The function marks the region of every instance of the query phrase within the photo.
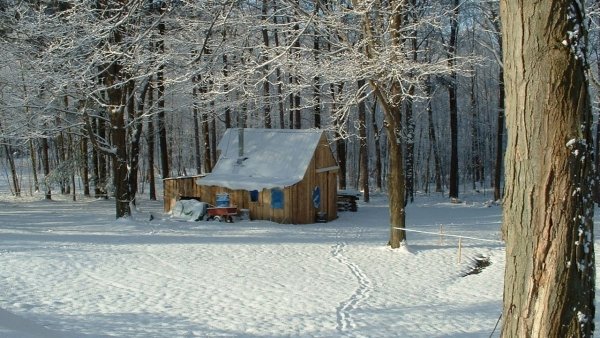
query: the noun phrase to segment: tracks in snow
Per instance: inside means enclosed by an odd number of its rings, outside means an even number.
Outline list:
[[[358,286],[350,297],[338,305],[336,309],[337,322],[336,331],[341,332],[355,328],[355,323],[352,317],[352,313],[359,307],[362,302],[368,298],[373,288],[371,280],[368,277],[360,268],[357,264],[353,263],[344,253],[347,246],[346,242],[341,241],[332,247],[331,254],[337,261],[347,267],[358,282]],[[355,234],[355,238],[360,238],[363,229],[358,229],[358,233]],[[340,240],[343,234],[339,232],[337,236]]]

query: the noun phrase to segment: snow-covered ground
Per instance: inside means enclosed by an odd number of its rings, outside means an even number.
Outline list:
[[[129,220],[115,220],[113,200],[81,199],[75,203],[59,195],[52,201],[43,201],[41,197],[14,199],[6,192],[0,196],[0,337],[190,337],[223,336],[248,337],[306,336],[335,337],[490,337],[501,313],[504,249],[499,240],[501,207],[485,203],[489,195],[464,196],[465,204],[450,204],[441,196],[420,196],[408,208],[408,229],[434,233],[409,233],[409,249],[393,250],[386,247],[389,230],[387,201],[384,195],[375,196],[371,204],[360,204],[358,212],[342,212],[335,222],[307,225],[284,225],[260,221],[239,221],[232,223],[178,221],[162,213],[162,203],[141,198],[138,212]],[[492,264],[478,274],[463,276],[478,255],[487,256]],[[464,236],[459,253],[459,239],[452,234]],[[441,228],[447,236],[439,236]]]

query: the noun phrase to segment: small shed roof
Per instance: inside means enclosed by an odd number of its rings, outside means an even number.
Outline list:
[[[197,180],[197,184],[207,186],[220,186],[235,190],[257,190],[288,187],[302,181],[321,137],[323,131],[315,129],[298,130],[276,129],[235,129],[227,129],[218,146],[220,156],[212,172],[203,178]],[[239,132],[243,130],[243,155],[240,159]]]

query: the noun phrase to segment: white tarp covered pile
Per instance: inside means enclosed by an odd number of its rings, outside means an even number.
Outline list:
[[[171,215],[172,217],[177,218],[185,219],[191,221],[197,221],[202,220],[206,212],[208,206],[207,203],[202,202],[195,200],[181,200],[176,202]]]

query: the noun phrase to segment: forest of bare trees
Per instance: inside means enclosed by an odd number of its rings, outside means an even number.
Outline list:
[[[565,0],[539,2],[470,0],[240,0],[204,1],[182,0],[0,0],[0,172],[11,184],[11,193],[17,197],[41,193],[48,200],[55,194],[115,199],[116,217],[126,217],[140,192],[159,199],[161,178],[209,173],[217,160],[217,143],[226,128],[317,128],[326,130],[339,166],[339,188],[360,190],[366,203],[374,191],[388,194],[390,207],[390,246],[397,249],[405,239],[405,205],[414,201],[417,193],[439,194],[457,203],[465,190],[488,195],[491,201],[503,200],[505,163],[507,181],[503,232],[507,245],[503,336],[589,336],[593,331],[594,304],[593,216],[592,197],[600,201],[592,160],[598,168],[600,140],[598,85],[600,74],[599,3]],[[509,130],[508,143],[505,133],[505,119]]]
[[[412,202],[416,192],[442,194],[458,201],[459,191],[476,190],[499,201],[503,193],[504,97],[502,57],[498,1],[419,0],[401,1],[352,0],[214,1],[164,0],[29,1],[1,0],[0,5],[0,38],[3,44],[0,61],[0,128],[2,175],[10,177],[12,193],[17,196],[42,191],[48,199],[55,193],[116,198],[116,217],[125,216],[137,193],[144,192],[155,198],[160,178],[209,172],[216,161],[216,145],[224,129],[237,126],[260,128],[321,128],[328,131],[340,168],[339,188],[361,189],[367,202],[371,191],[387,191],[393,211],[391,228],[404,226],[403,204]],[[597,39],[593,2],[588,11],[592,20],[590,39]],[[589,49],[592,68],[597,75],[597,46]],[[392,233],[396,245],[403,240],[404,232]]]

